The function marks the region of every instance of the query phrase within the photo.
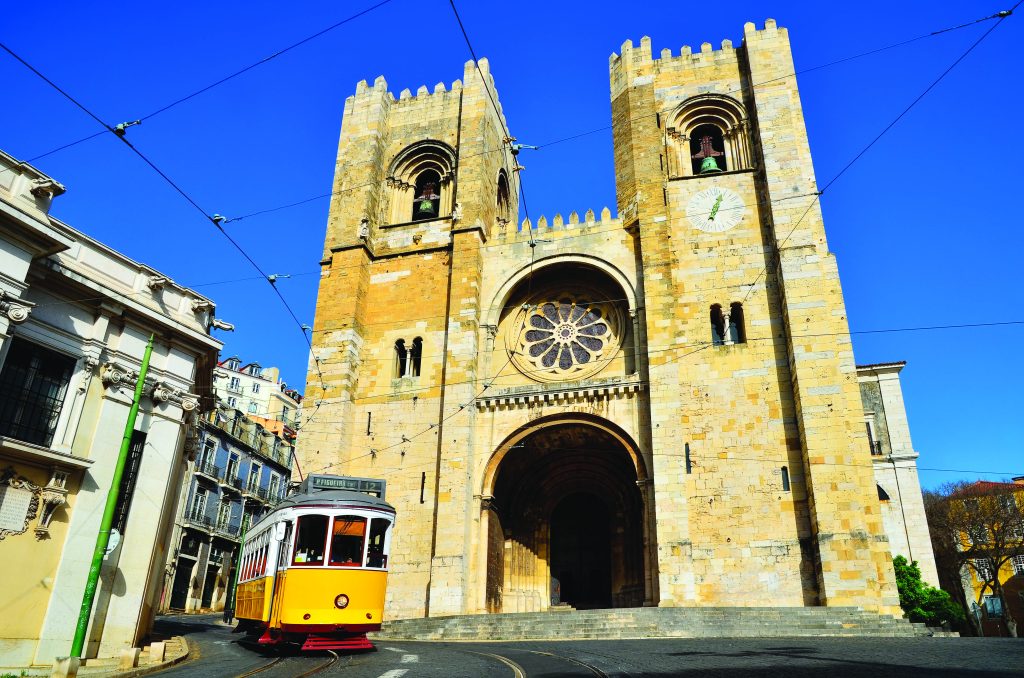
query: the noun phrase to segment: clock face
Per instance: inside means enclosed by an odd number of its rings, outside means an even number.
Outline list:
[[[687,216],[694,227],[702,231],[714,233],[726,231],[736,226],[742,218],[745,212],[745,205],[741,197],[734,191],[727,188],[711,187],[693,195],[687,204]]]

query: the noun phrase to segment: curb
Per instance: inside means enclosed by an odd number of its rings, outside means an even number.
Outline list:
[[[105,677],[132,678],[152,674],[181,663],[190,657],[192,653],[192,648],[185,637],[177,636],[176,638],[180,640],[185,649],[183,653],[169,660],[166,660],[158,664],[154,664],[138,667],[130,670],[122,671],[113,670],[108,672],[86,673],[79,673],[84,678],[107,678]]]

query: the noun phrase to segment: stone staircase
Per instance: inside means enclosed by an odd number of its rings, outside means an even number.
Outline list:
[[[871,637],[911,637],[958,634],[931,630],[923,625],[850,607],[759,608],[731,607],[656,608],[651,607],[596,610],[471,615],[386,621],[380,632],[371,635],[371,639],[386,640],[482,641],[671,638],[733,638],[822,636]]]

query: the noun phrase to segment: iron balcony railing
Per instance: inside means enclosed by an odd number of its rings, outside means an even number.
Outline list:
[[[193,507],[187,516],[187,521],[194,526],[204,530],[205,531],[210,531],[214,529],[214,522],[197,507]]]
[[[195,468],[195,472],[208,476],[215,479],[221,479],[223,471],[220,467],[208,462],[198,462]]]
[[[220,485],[239,492],[243,492],[244,484],[240,477],[233,475],[228,475],[228,476],[220,478]]]
[[[238,522],[234,521],[224,521],[218,523],[213,530],[218,534],[230,538],[237,538],[240,532],[240,526]]]
[[[872,456],[882,456],[881,441],[869,441]]]

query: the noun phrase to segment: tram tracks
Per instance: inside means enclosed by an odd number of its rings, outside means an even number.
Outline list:
[[[524,650],[528,653],[566,662],[576,665],[588,671],[597,678],[609,678],[606,673],[592,664],[576,658],[544,651],[534,650]],[[504,655],[494,653],[465,650],[466,652],[498,661],[512,670],[515,678],[529,678],[530,674],[519,663]],[[543,673],[550,676],[549,671],[545,669]]]
[[[333,651],[327,650],[331,656],[327,661],[312,668],[306,671],[295,675],[291,678],[307,678],[327,669],[336,663],[339,659],[339,655]],[[247,678],[262,673],[271,669],[280,664],[285,658],[280,656],[275,658],[268,663],[244,673],[238,675],[236,678]]]

